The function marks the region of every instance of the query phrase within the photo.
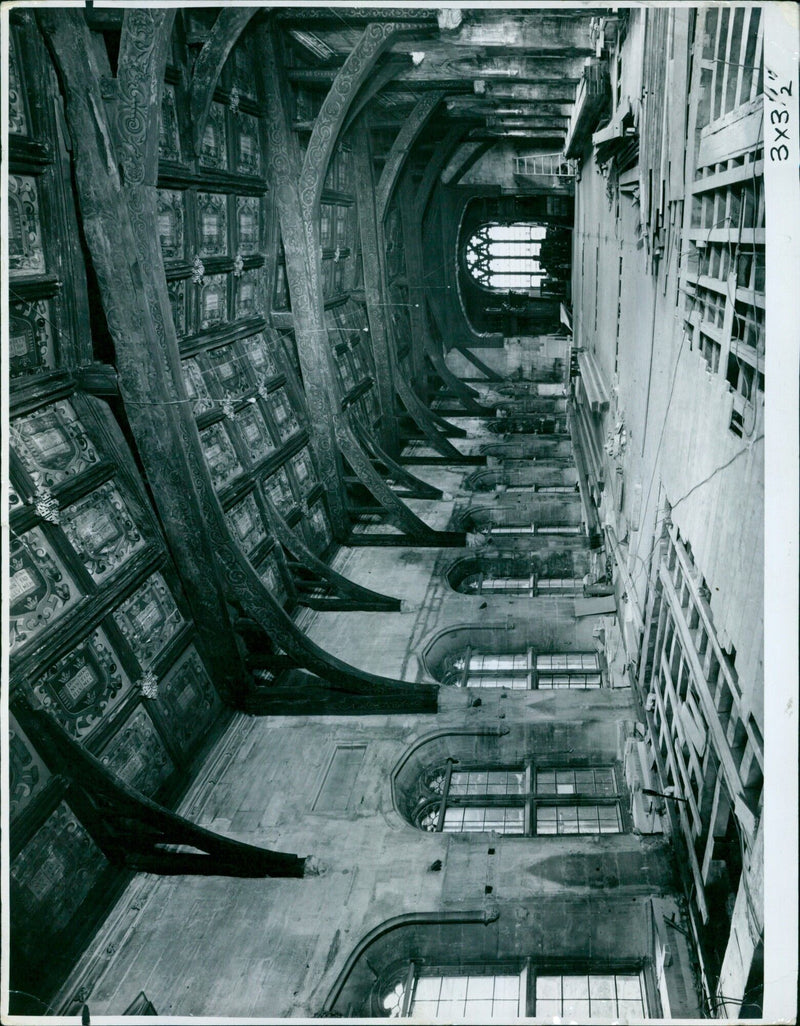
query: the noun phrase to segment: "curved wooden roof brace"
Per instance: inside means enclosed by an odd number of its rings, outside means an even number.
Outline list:
[[[29,737],[45,755],[51,770],[67,781],[66,799],[107,859],[112,863],[131,870],[166,875],[213,875],[243,877],[304,877],[307,859],[293,854],[271,851],[229,838],[199,826],[150,799],[123,781],[69,735],[53,716],[41,709],[33,708],[25,699],[15,703],[15,712]],[[194,847],[195,853],[170,850],[177,845]]]
[[[99,291],[115,346],[121,390],[130,422],[171,546],[190,589],[198,632],[198,643],[218,683],[232,682],[233,701],[245,702],[247,674],[237,651],[224,597],[239,605],[268,632],[276,645],[325,682],[328,688],[352,695],[355,708],[361,695],[373,706],[384,698],[391,709],[436,710],[436,688],[366,673],[330,655],[304,635],[265,587],[233,538],[213,487],[179,368],[180,355],[172,321],[156,224],[156,159],[145,167],[145,137],[158,131],[159,104],[148,107],[142,127],[141,91],[158,94],[157,82],[163,79],[158,13],[150,9],[129,10],[140,36],[133,43],[139,59],[124,72],[131,75],[131,87],[120,91],[119,124],[127,129],[128,162],[143,184],[122,184],[115,172],[99,81],[89,33],[80,11],[44,9],[36,13],[64,84],[66,119],[72,135],[77,193],[87,245],[97,274]],[[120,58],[126,54],[124,26]],[[199,623],[207,627],[203,645]]]
[[[208,115],[219,77],[231,51],[250,21],[260,10],[256,7],[226,7],[220,11],[196,61],[189,90],[189,102],[195,154],[200,155]]]
[[[385,449],[391,452],[398,452],[397,422],[394,398],[397,375],[395,353],[391,344],[390,319],[384,300],[389,295],[386,284],[385,251],[376,205],[372,155],[367,119],[363,117],[353,135],[353,158],[361,249],[365,301],[376,373],[376,385],[382,414],[379,429],[379,433]]]
[[[335,571],[327,564],[318,558],[303,540],[299,533],[290,527],[265,491],[264,496],[271,531],[279,543],[304,567],[335,590],[348,604],[347,608],[367,610],[398,611],[401,607],[401,600],[375,592],[351,581]]]
[[[400,486],[406,488],[412,497],[428,499],[440,499],[444,496],[442,490],[418,478],[391,458],[368,433],[362,425],[353,419],[353,428],[364,449],[371,455],[373,463],[382,464],[391,478]]]
[[[387,214],[390,202],[406,160],[419,134],[430,119],[445,96],[444,91],[435,91],[426,94],[419,100],[404,122],[393,142],[381,173],[377,188],[375,202],[378,221],[381,225]]]
[[[131,429],[154,493],[160,497],[158,508],[173,557],[180,567],[197,632],[197,644],[216,686],[229,701],[238,702],[249,676],[236,647],[226,605],[214,567],[214,557],[199,508],[186,500],[188,470],[180,443],[180,431],[186,429],[184,394],[177,391],[149,304],[154,290],[145,270],[148,264],[136,259],[137,247],[125,192],[140,198],[147,190],[137,183],[156,180],[158,161],[158,116],[173,13],[143,8],[125,10],[118,68],[118,121],[115,153],[100,86],[101,71],[95,59],[91,35],[80,10],[38,9],[37,20],[63,84],[66,119],[72,136],[76,191],[86,242],[97,273],[100,294],[116,349],[116,367]],[[116,172],[118,160],[125,188]]]
[[[316,119],[298,180],[297,169],[299,148],[287,118],[284,80],[278,64],[277,42],[271,32],[264,34],[264,61],[269,96],[270,172],[281,224],[298,354],[312,421],[320,471],[329,494],[334,496],[331,513],[339,541],[349,538],[349,523],[339,461],[340,452],[392,521],[407,537],[405,543],[431,545],[461,544],[461,535],[435,531],[414,514],[377,473],[346,421],[340,402],[334,401],[340,392],[335,378],[325,322],[319,232],[319,206],[327,168],[348,109],[380,55],[403,30],[403,26],[388,23],[369,25],[340,69]],[[391,362],[387,351],[385,364],[378,373],[391,385]]]

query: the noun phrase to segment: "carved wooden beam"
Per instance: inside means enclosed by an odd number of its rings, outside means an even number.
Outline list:
[[[403,375],[398,375],[397,380],[398,394],[408,413],[434,448],[444,456],[455,462],[461,461],[462,455],[452,444],[444,434],[437,426],[431,412],[417,395],[413,388],[405,379]]]
[[[414,216],[421,229],[425,213],[434,188],[441,172],[447,164],[460,141],[464,132],[464,126],[457,126],[450,129],[426,166],[422,179],[417,189]]]
[[[400,213],[407,286],[409,299],[409,317],[411,334],[410,343],[411,366],[413,373],[412,387],[426,388],[424,369],[424,333],[426,329],[421,303],[422,298],[418,293],[422,280],[422,257],[419,245],[414,246],[412,241],[420,239],[420,227],[416,220],[415,187],[410,168],[407,167],[400,180],[398,201]]]
[[[316,224],[323,184],[329,163],[347,113],[357,93],[372,71],[379,57],[401,33],[403,27],[393,22],[382,23],[376,22],[368,25],[337,73],[321,107],[304,157],[300,180],[300,195],[304,213]],[[316,241],[309,235],[309,242]]]
[[[408,155],[417,137],[444,97],[444,92],[433,92],[421,97],[395,138],[382,170],[378,185],[375,203],[378,221],[382,223],[386,216],[391,198]]]
[[[413,497],[429,499],[440,499],[444,496],[442,490],[416,477],[389,456],[369,434],[364,426],[351,418],[352,425],[357,437],[366,451],[372,455],[374,461],[383,464],[390,475],[396,483],[407,488]]]
[[[248,877],[303,877],[307,860],[292,854],[271,851],[235,840],[198,826],[153,801],[124,782],[68,735],[51,715],[21,700],[14,708],[26,733],[44,756],[52,771],[68,781],[67,799],[105,856],[113,863],[130,869],[165,875],[185,874]],[[198,849],[194,854],[167,850],[165,845],[185,845]]]
[[[121,387],[131,425],[165,527],[187,586],[197,624],[209,624],[213,647],[207,657],[217,682],[238,684],[236,699],[243,704],[243,672],[225,602],[219,598],[219,581],[228,603],[243,609],[272,636],[274,644],[327,683],[326,687],[373,702],[385,695],[392,708],[436,704],[436,688],[373,675],[357,669],[330,655],[305,636],[265,587],[232,536],[214,489],[180,372],[180,355],[172,321],[157,229],[156,188],[157,165],[145,168],[131,139],[127,157],[134,176],[145,184],[120,185],[87,30],[80,11],[43,9],[37,13],[64,87],[67,122],[72,136],[76,186],[88,249],[97,275],[100,294],[115,347]],[[151,8],[126,10],[126,22],[131,16],[131,47],[141,55],[149,38],[152,52],[157,52],[157,20],[165,16]],[[140,125],[139,89],[120,89],[120,123],[131,131],[157,134],[159,105],[148,108],[146,127]],[[155,57],[147,63],[147,80],[163,80],[163,67]],[[134,83],[138,65],[130,67]]]
[[[324,316],[318,222],[314,220],[309,226],[313,241],[308,241],[298,186],[301,164],[298,139],[289,126],[289,97],[281,66],[275,29],[263,33],[260,41],[266,85],[268,114],[268,172],[279,218],[285,257],[287,280],[291,298],[292,318],[306,399],[310,414],[311,441],[326,491],[333,530],[337,541],[344,542],[350,534],[350,525],[333,423],[333,405],[340,392],[333,368]]]
[[[479,394],[458,377],[447,367],[443,350],[430,335],[426,333],[427,346],[426,353],[437,374],[445,387],[454,393],[468,411],[480,415],[486,415],[491,412],[477,401]],[[438,299],[434,300],[427,296],[426,308],[432,315],[441,339],[446,337],[444,305]]]
[[[367,8],[345,7],[334,10],[327,8],[303,8],[296,9],[286,8],[279,10],[277,17],[281,27],[311,28],[315,31],[330,29],[341,31],[343,21],[355,27],[365,23],[389,20],[395,22],[407,22],[422,29],[429,27],[434,30],[437,24],[435,11],[413,8]]]
[[[216,86],[221,72],[232,49],[250,20],[260,11],[258,7],[224,7],[220,12],[196,61],[190,87],[190,108],[195,154],[200,155],[208,115]]]
[[[138,258],[133,224],[117,168],[118,159],[126,182],[143,182],[146,173],[154,175],[157,164],[157,118],[173,12],[139,8],[125,10],[119,65],[119,103],[128,114],[121,119],[117,154],[112,149],[112,131],[107,122],[92,41],[81,10],[37,10],[38,23],[60,75],[65,97],[65,115],[72,138],[75,182],[83,229],[116,353],[116,369],[133,437],[150,481],[170,548],[183,580],[197,630],[197,645],[219,690],[234,703],[241,695],[248,676],[235,645],[220,583],[215,573],[213,552],[199,508],[187,499],[188,471],[180,437],[185,425],[186,395],[176,389],[166,363],[160,335],[164,326],[153,321],[145,265]],[[157,238],[154,219],[145,229]]]
[[[394,402],[396,369],[391,342],[391,332],[386,304],[388,295],[385,266],[385,246],[376,204],[375,189],[369,133],[363,118],[354,133],[353,144],[353,158],[364,283],[364,294],[376,373],[378,396],[382,414],[380,428],[383,445],[390,452],[396,452],[398,447],[397,425]]]
[[[376,209],[374,184],[368,134],[364,124],[355,136],[354,151],[365,286],[365,300],[370,326],[379,385],[383,379],[384,386],[381,401],[392,409],[392,424],[395,428],[384,447],[397,452],[397,440],[393,406],[395,389],[403,402],[408,412],[438,451],[455,459],[459,458],[458,450],[439,432],[423,404],[416,400],[412,389],[395,365],[396,340],[392,340],[392,326],[382,299],[388,296],[385,267],[383,225]]]
[[[455,167],[447,183],[451,187],[455,186],[472,167],[495,145],[495,139],[481,142],[471,153],[469,153],[462,162]]]
[[[329,584],[340,594],[356,604],[353,608],[378,609],[389,611],[398,611],[401,607],[401,600],[378,593],[356,584],[339,574],[317,557],[301,538],[299,533],[290,528],[267,493],[263,493],[272,532],[275,537],[292,556],[319,578]]]
[[[404,222],[404,236],[410,296],[418,298],[411,304],[412,326],[414,340],[421,339],[424,353],[428,358],[445,386],[457,394],[467,409],[480,415],[487,411],[477,402],[478,393],[459,379],[447,368],[441,348],[432,337],[427,318],[429,294],[425,287],[425,275],[422,242],[422,230],[424,215],[439,174],[449,161],[461,138],[461,129],[457,128],[450,131],[427,165],[421,182],[417,189],[413,216],[408,216]],[[438,313],[438,301],[434,298],[429,305]]]
[[[370,460],[359,444],[349,423],[342,419],[337,422],[337,437],[342,453],[359,479],[370,492],[384,510],[388,520],[411,538],[423,544],[432,545],[448,544],[444,532],[440,532],[425,524],[394,492],[375,469]]]
[[[359,91],[349,110],[344,122],[341,133],[344,137],[356,121],[360,114],[374,97],[405,68],[412,62],[410,57],[404,55],[398,58],[392,57],[376,70]]]
[[[402,31],[402,26],[387,24],[369,24],[345,61],[323,103],[306,150],[299,181],[299,210],[293,194],[298,185],[291,169],[292,145],[297,146],[283,107],[283,87],[278,68],[275,41],[269,32],[265,37],[265,63],[270,96],[271,155],[276,198],[281,219],[297,346],[312,415],[324,440],[323,458],[331,463],[337,448],[396,526],[424,544],[435,544],[446,535],[435,531],[418,518],[386,484],[374,468],[343,417],[339,403],[329,346],[326,342],[319,235],[319,207],[326,171],[349,108],[380,55]],[[385,379],[391,384],[391,362]]]
[[[500,382],[505,380],[502,375],[495,371],[478,358],[467,346],[456,344],[455,348],[483,374],[490,381]]]
[[[428,90],[443,90],[449,95],[473,94],[473,86],[471,81],[458,77],[428,79],[424,77],[412,76],[412,70],[406,65],[382,87],[385,92],[422,93]],[[323,87],[330,84],[336,79],[337,67],[326,67],[324,68],[295,68],[287,70],[287,77],[292,84]]]

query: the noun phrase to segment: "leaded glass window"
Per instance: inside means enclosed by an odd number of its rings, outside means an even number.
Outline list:
[[[543,966],[540,970],[531,958],[523,962],[465,963],[448,966],[431,966],[410,962],[402,980],[396,981],[390,990],[382,996],[381,1003],[388,1017],[454,1022],[467,1018],[477,1022],[509,1022],[529,1015],[550,1022],[561,1016],[567,1021],[580,1022],[592,1019],[618,1020],[629,1022],[647,1019],[649,1014],[643,976],[640,971],[614,971],[617,967],[594,964],[582,972],[559,972],[559,967]]]
[[[483,224],[469,239],[465,252],[465,262],[472,276],[484,287],[514,291],[540,288],[546,272],[539,261],[542,241],[548,232],[544,226],[527,223],[509,223],[505,224]]]
[[[478,1022],[493,1021],[507,1022],[519,1016],[522,996],[521,977],[520,973],[499,975],[472,971],[472,967],[459,971],[436,971],[419,976],[415,981],[409,1012],[413,1017],[423,1019],[432,1018],[450,1021],[466,1017]]]
[[[461,687],[504,688],[513,690],[546,689],[586,690],[599,688],[603,685],[598,653],[584,652],[537,654],[530,650],[520,653],[481,653],[468,646],[464,651],[451,654],[445,661],[440,671],[442,683]]]
[[[629,1022],[647,1017],[647,1007],[640,973],[582,974],[537,974],[535,985],[535,1016],[549,1021],[558,1016],[562,1016],[568,1020],[579,1022],[594,1018],[614,1020],[618,1019]]]
[[[417,827],[428,832],[463,833],[494,832],[505,835],[529,835],[608,834],[621,833],[623,828],[616,774],[612,766],[558,766],[537,768],[517,766],[493,767],[479,766],[463,768],[451,760],[421,777],[422,794],[416,816]]]

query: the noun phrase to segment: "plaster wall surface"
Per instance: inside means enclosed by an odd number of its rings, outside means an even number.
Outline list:
[[[678,234],[672,232],[656,275],[648,269],[644,244],[639,240],[639,207],[621,194],[618,221],[606,195],[606,182],[588,153],[576,192],[576,225],[574,247],[575,342],[591,350],[612,395],[612,405],[603,422],[607,430],[622,422],[627,438],[619,462],[624,482],[623,515],[617,534],[626,544],[628,567],[640,608],[644,607],[649,559],[655,537],[661,533],[666,501],[672,506],[672,520],[691,545],[694,561],[710,587],[710,608],[723,645],[734,644],[741,687],[758,721],[763,690],[763,631],[760,614],[763,586],[763,521],[759,503],[749,499],[763,493],[763,412],[745,425],[745,436],[739,439],[728,429],[733,396],[723,377],[710,374],[701,355],[691,349],[683,330],[683,298],[678,292]]]
[[[393,806],[391,770],[414,742],[434,732],[492,729],[502,723],[541,723],[551,715],[562,727],[570,719],[581,720],[588,737],[598,730],[613,741],[613,720],[629,713],[628,701],[619,693],[575,693],[547,697],[532,695],[487,696],[481,709],[464,708],[464,695],[455,696],[437,716],[362,717],[236,718],[199,777],[181,810],[203,825],[254,844],[318,857],[320,874],[300,880],[138,876],[118,907],[118,916],[130,918],[118,937],[112,929],[114,915],[95,943],[91,1001],[93,1015],[117,1014],[143,989],[161,1014],[296,1016],[318,1013],[348,954],[369,930],[402,913],[456,909],[497,911],[512,919],[520,950],[537,950],[545,936],[549,954],[583,950],[585,937],[568,926],[567,907],[576,925],[590,920],[600,895],[616,917],[624,914],[641,935],[635,946],[644,948],[648,899],[663,896],[672,910],[673,872],[664,843],[630,834],[596,837],[529,838],[424,833],[407,823]],[[363,760],[336,813],[314,810],[336,745],[363,746]],[[616,932],[611,928],[606,937],[595,936],[594,957],[613,956]],[[438,858],[442,871],[429,868]]]

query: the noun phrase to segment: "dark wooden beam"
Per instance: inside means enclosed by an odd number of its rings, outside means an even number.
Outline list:
[[[157,162],[146,162],[154,150],[147,138],[158,138],[159,103],[152,104],[141,118],[141,95],[159,97],[170,33],[162,31],[167,14],[152,8],[127,9],[131,35],[130,44],[122,37],[121,59],[130,45],[133,59],[119,65],[130,78],[120,84],[117,115],[121,140],[119,158],[125,172],[125,188],[116,173],[117,157],[110,149],[111,132],[106,120],[88,29],[79,10],[42,9],[36,13],[64,88],[66,118],[73,144],[74,173],[86,242],[97,275],[99,291],[115,347],[122,394],[159,512],[181,569],[199,629],[208,625],[215,647],[206,655],[215,683],[239,685],[233,697],[242,705],[248,700],[246,671],[239,677],[241,665],[227,606],[242,610],[268,633],[275,645],[322,680],[327,688],[373,704],[384,699],[395,710],[405,702],[412,709],[436,704],[436,688],[363,672],[331,655],[306,637],[265,587],[232,535],[209,473],[180,370],[180,353],[172,322],[157,228]],[[221,581],[225,602],[218,599]]]
[[[468,347],[456,344],[455,348],[480,371],[488,380],[497,382],[504,381],[503,377],[489,367],[474,354]]]
[[[434,546],[459,544],[452,537],[450,532],[443,532],[433,529],[418,517],[395,493],[374,468],[369,458],[359,444],[349,423],[343,417],[336,422],[337,439],[342,453],[361,482],[379,503],[388,520],[417,544],[425,544]]]
[[[297,137],[291,130],[288,118],[289,94],[282,71],[276,32],[271,30],[263,34],[262,45],[268,116],[268,174],[280,224],[292,310],[292,319],[310,419],[311,439],[326,492],[334,535],[339,542],[344,542],[351,530],[341,472],[341,463],[334,435],[332,405],[340,396],[332,365],[324,314],[318,222],[306,223],[306,214],[300,197],[299,184],[302,161]]]
[[[390,57],[386,62],[376,69],[365,84],[361,87],[346,116],[342,129],[342,136],[346,135],[364,109],[384,87],[396,77],[410,62],[410,58],[400,58]]]
[[[409,74],[406,64],[392,80],[383,85],[382,91],[389,92],[415,93],[428,90],[441,90],[447,93],[471,93],[473,89],[472,81],[461,78],[417,78],[412,81],[404,77]],[[329,66],[324,68],[293,68],[287,70],[288,80],[294,84],[327,89],[335,80],[340,69],[334,66]]]
[[[387,611],[398,611],[402,605],[399,599],[378,593],[354,583],[337,572],[317,557],[303,540],[299,530],[292,530],[266,492],[263,493],[271,532],[280,544],[304,567],[335,590],[337,594],[350,602],[349,608],[380,609]]]
[[[475,95],[512,104],[518,101],[534,103],[574,104],[578,80],[572,79],[562,79],[556,80],[548,79],[536,84],[528,83],[502,82],[485,81],[483,84],[475,83]]]
[[[444,92],[433,92],[427,94],[420,99],[396,136],[383,167],[377,189],[375,203],[378,222],[382,223],[386,216],[391,198],[400,174],[417,137],[434,113],[444,96]]]
[[[184,431],[195,431],[185,390],[174,381],[162,343],[167,328],[162,301],[169,310],[165,278],[161,282],[162,296],[156,296],[149,270],[161,267],[154,203],[150,221],[140,206],[135,219],[130,216],[126,191],[149,179],[155,182],[160,98],[174,12],[140,8],[126,8],[118,69],[118,153],[111,152],[112,128],[108,125],[90,32],[80,10],[40,8],[36,20],[57,68],[65,98],[65,116],[72,140],[74,180],[86,243],[97,278],[99,293],[115,348],[117,374],[130,427],[188,598],[197,631],[197,644],[216,686],[230,702],[240,700],[248,678],[235,644],[220,581],[216,574],[213,548],[200,507],[188,499],[191,477],[181,439]],[[155,263],[140,259],[136,231],[151,235],[159,254]],[[119,164],[126,182],[125,191],[116,169]],[[149,105],[142,106],[141,96],[151,97]]]
[[[461,164],[460,163],[447,182],[448,186],[455,187],[464,176],[493,146],[494,142],[490,141],[488,142],[482,142],[472,153],[468,154]]]
[[[50,769],[67,783],[66,799],[109,862],[128,869],[164,875],[206,875],[244,877],[304,877],[307,859],[293,854],[271,851],[235,840],[198,826],[153,801],[124,782],[68,735],[50,714],[22,700],[15,704],[15,711],[25,732],[48,763]],[[196,848],[196,853],[180,852],[164,847],[181,845]]]
[[[534,143],[537,149],[544,152],[551,148],[556,151],[563,147],[566,132],[556,134],[551,130],[538,131],[532,130],[510,129],[506,130],[498,129],[477,129],[470,133],[470,140],[493,144],[500,139],[526,139]]]
[[[414,214],[414,220],[421,226],[433,190],[441,172],[444,168],[462,139],[464,134],[464,126],[456,126],[449,130],[426,167],[416,194]]]
[[[278,22],[282,28],[312,29],[317,32],[327,29],[341,31],[343,22],[356,27],[362,26],[372,22],[390,21],[395,22],[407,22],[411,27],[417,26],[421,29],[437,29],[436,13],[430,10],[415,8],[337,8],[335,11],[329,8],[281,8],[277,14]]]
[[[427,332],[428,344],[426,348],[426,354],[444,387],[456,396],[467,411],[479,415],[487,415],[487,409],[478,402],[479,394],[454,374],[447,366],[443,349],[430,336]],[[426,307],[432,314],[442,340],[446,338],[446,333],[442,303],[437,300],[431,301],[430,296]]]
[[[385,264],[385,246],[376,201],[370,136],[363,117],[352,134],[353,158],[364,283],[364,298],[369,326],[376,372],[378,395],[381,412],[380,432],[384,447],[391,452],[396,452],[398,441],[394,402],[396,368],[391,343],[388,311],[386,305],[387,294]]]
[[[233,47],[250,21],[260,10],[255,7],[226,7],[221,10],[196,61],[189,90],[189,102],[195,154],[200,155],[208,115],[216,86],[221,72]]]
[[[565,116],[513,116],[491,115],[486,117],[486,127],[491,128],[519,128],[542,129],[567,129],[570,119]]]
[[[408,414],[434,448],[453,463],[458,463],[463,456],[459,451],[448,439],[442,430],[440,430],[432,413],[421,400],[410,383],[402,375],[398,375],[398,394]]]
[[[413,497],[427,499],[440,499],[444,496],[442,490],[421,480],[412,474],[388,455],[380,446],[355,419],[350,419],[355,433],[364,448],[372,457],[375,462],[383,465],[390,476],[396,483],[406,488]]]
[[[283,234],[290,290],[296,290],[300,303],[292,293],[292,308],[295,315],[295,337],[313,418],[323,423],[326,446],[331,433],[338,448],[361,481],[383,508],[393,524],[422,543],[435,544],[439,535],[412,512],[377,473],[343,416],[340,405],[330,401],[337,396],[329,350],[319,351],[320,340],[325,337],[319,329],[324,329],[319,238],[320,198],[328,165],[349,109],[362,84],[367,80],[380,56],[403,31],[404,26],[387,22],[369,24],[348,56],[323,102],[305,153],[298,186],[300,227],[300,236]],[[305,254],[301,280],[299,262],[292,261],[290,272],[289,249],[302,246]],[[275,158],[286,168],[285,159]],[[385,294],[379,282],[379,295]]]

